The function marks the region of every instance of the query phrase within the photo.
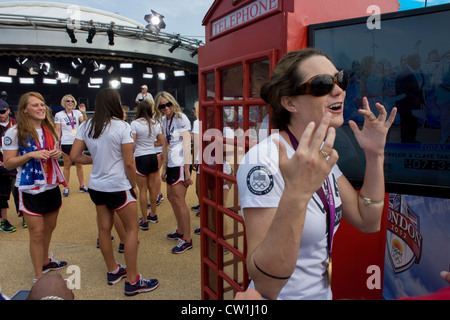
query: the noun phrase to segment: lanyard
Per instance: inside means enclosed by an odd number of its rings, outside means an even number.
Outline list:
[[[41,125],[42,134],[43,146],[41,147],[39,139],[37,140],[39,141],[35,141],[37,146],[38,150],[47,150],[47,146],[45,134],[44,128]],[[41,159],[42,163],[43,163],[45,172],[47,172],[46,165],[47,160],[45,159]]]
[[[175,115],[172,115],[172,119],[171,117],[170,122],[169,124],[168,121],[167,116],[166,119],[166,139],[169,146],[170,144],[170,132],[172,124],[173,119]]]
[[[327,220],[328,242],[328,252],[331,257],[331,247],[334,230],[335,222],[335,206],[333,193],[329,177],[327,177],[325,185],[326,186],[327,196],[321,186],[317,191],[327,213]],[[298,141],[289,129],[287,127],[286,131],[289,137],[295,151],[298,147]]]
[[[65,112],[68,118],[71,125],[72,129],[74,129],[75,123],[75,119],[73,114],[73,110],[72,112],[71,110],[72,120],[71,119],[67,113],[65,110]]]

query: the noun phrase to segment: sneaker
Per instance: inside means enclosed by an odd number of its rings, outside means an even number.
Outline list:
[[[79,190],[80,193],[88,193],[88,191],[87,187],[83,185],[83,187],[80,187]]]
[[[0,222],[0,227],[3,232],[7,233],[11,233],[16,231],[16,228],[10,224],[8,220],[4,220]]]
[[[183,238],[183,234],[179,234],[177,229],[172,233],[167,235],[167,238],[170,240],[181,240]]]
[[[157,196],[156,205],[159,206],[160,204],[164,199],[164,197],[162,193],[159,193]]]
[[[198,204],[192,207],[191,208],[192,211],[199,211],[200,209],[200,204]]]
[[[183,237],[179,242],[177,246],[176,246],[172,249],[172,253],[176,254],[180,254],[186,252],[184,251],[188,250],[192,249],[193,245],[192,244],[192,238],[190,242],[187,242]]]
[[[53,270],[59,270],[67,266],[67,262],[66,261],[62,261],[54,260],[51,256],[50,258],[50,262],[46,265],[42,267],[42,273],[45,274]]]
[[[117,270],[114,272],[107,272],[107,281],[108,285],[113,285],[118,283],[123,278],[127,277],[127,273],[126,266],[125,266],[118,264],[118,270]]]
[[[140,229],[145,231],[149,230],[148,224],[148,220],[147,222],[144,222],[143,220],[141,216],[139,223],[139,227]]]
[[[63,195],[63,197],[68,197],[69,195],[69,189],[68,188],[64,188]]]
[[[27,225],[24,218],[23,217],[22,226],[23,228],[27,228]]]
[[[201,231],[200,227],[198,227],[198,228],[194,230],[194,234],[199,235],[200,235]]]
[[[196,217],[200,217],[200,211],[199,209],[196,213]]]
[[[139,278],[135,283],[131,283],[127,281],[125,283],[125,292],[124,292],[126,296],[133,296],[140,293],[149,292],[157,288],[159,284],[158,280],[156,279],[145,279],[140,275],[139,274]]]

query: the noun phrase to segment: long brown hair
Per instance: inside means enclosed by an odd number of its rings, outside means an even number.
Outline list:
[[[104,88],[99,91],[96,96],[95,105],[95,112],[89,124],[90,128],[88,134],[88,136],[94,139],[99,137],[110,122],[112,118],[123,119],[123,115],[124,111],[122,107],[120,96],[117,90],[110,88]]]
[[[31,137],[38,141],[40,141],[36,130],[32,124],[28,116],[25,112],[27,106],[29,102],[29,97],[34,97],[40,100],[45,104],[45,100],[41,94],[37,92],[29,92],[22,95],[19,101],[18,108],[17,117],[17,134],[19,146],[24,146],[28,141],[29,137]],[[50,130],[55,140],[55,145],[58,140],[55,129],[54,124],[53,118],[50,111],[50,109],[46,104],[46,117],[42,122],[42,126]]]
[[[153,106],[153,101],[149,100],[144,100],[139,103],[139,104],[137,108],[135,120],[141,118],[147,121],[149,129],[149,138],[151,134],[151,125],[153,121],[154,123],[153,116],[153,110],[152,112]]]

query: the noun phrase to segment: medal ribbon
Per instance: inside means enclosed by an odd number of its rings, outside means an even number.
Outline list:
[[[331,260],[331,248],[333,235],[334,231],[335,221],[335,205],[333,193],[330,181],[328,176],[326,180],[327,197],[322,187],[317,190],[317,191],[327,213],[327,220],[328,242],[328,252]],[[295,151],[298,147],[299,142],[289,129],[287,127],[286,131],[289,137]]]
[[[173,114],[171,120],[170,118],[170,123],[168,123],[168,120],[166,116],[166,139],[169,146],[170,144],[170,130],[172,125],[172,121],[173,121],[174,116]]]
[[[68,118],[72,128],[73,131],[74,129],[76,120],[75,122],[75,119],[73,114],[73,110],[72,112],[71,110],[72,120],[71,119],[67,113],[65,110],[65,112]]]
[[[42,134],[43,146],[41,147],[40,141],[35,141],[36,145],[39,151],[40,150],[47,150],[47,146],[45,134],[44,128],[41,125]],[[47,160],[45,159],[41,159],[43,166],[44,171],[47,172]]]

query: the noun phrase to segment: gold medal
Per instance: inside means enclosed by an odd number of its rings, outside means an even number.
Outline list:
[[[44,172],[47,173],[47,161],[43,161],[43,164],[42,162]]]
[[[72,129],[72,134],[74,134],[74,136],[77,132],[77,130],[76,129]]]

